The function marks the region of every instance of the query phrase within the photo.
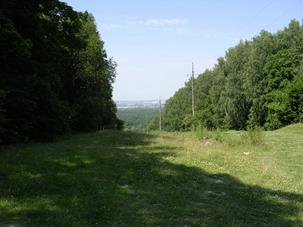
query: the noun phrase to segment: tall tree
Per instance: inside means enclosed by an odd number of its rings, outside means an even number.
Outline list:
[[[102,128],[114,128],[122,123],[117,119],[115,105],[112,99],[112,85],[115,75],[115,65],[112,60],[108,59],[101,40],[95,26],[93,18],[90,14],[77,12],[65,3],[55,0],[31,0],[27,1],[14,0],[0,2],[0,38],[1,44],[0,56],[1,66],[0,89],[0,129],[1,143],[9,143],[27,139],[48,140],[71,130],[94,130]]]

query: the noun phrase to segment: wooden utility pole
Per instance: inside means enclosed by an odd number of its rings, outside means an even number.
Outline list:
[[[195,103],[194,88],[194,63],[192,63],[192,79],[191,77],[192,85],[192,114],[194,117],[195,113]]]
[[[159,97],[159,130],[162,131],[162,108],[161,97]]]

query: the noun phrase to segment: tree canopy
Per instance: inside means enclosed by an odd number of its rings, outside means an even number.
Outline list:
[[[65,3],[55,0],[31,0],[25,1],[13,0],[11,1],[1,1],[0,12],[0,58],[1,66],[0,89],[0,143],[9,143],[31,139],[38,140],[49,140],[58,135],[75,130],[80,131],[89,131],[104,128],[118,128],[122,126],[122,122],[116,118],[116,107],[112,99],[112,84],[116,75],[115,70],[116,65],[112,59],[108,58],[102,41],[97,30],[93,16],[87,12],[77,12]]]
[[[278,128],[289,124],[303,121],[303,25],[294,19],[286,28],[273,34],[263,30],[259,35],[248,41],[242,41],[236,46],[230,49],[226,52],[225,56],[218,59],[217,63],[212,70],[207,70],[200,75],[195,79],[196,113],[193,118],[191,108],[191,83],[187,82],[184,87],[177,91],[174,96],[167,101],[164,113],[164,126],[166,130],[188,130],[195,126],[199,126],[211,129],[221,128],[222,129],[233,129],[240,130],[259,126],[269,130]]]

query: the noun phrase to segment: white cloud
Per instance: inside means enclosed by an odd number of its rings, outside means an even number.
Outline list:
[[[103,19],[104,23],[100,24],[102,29],[106,29],[108,30],[120,28],[141,27],[147,28],[152,27],[174,27],[188,24],[188,20],[184,19],[176,18],[168,19],[170,18],[150,19],[140,20],[136,20],[128,18],[117,18],[115,19],[112,18],[108,19]]]
[[[226,40],[234,42],[239,42],[238,36],[229,32],[223,32],[210,29],[196,27],[192,27],[188,19],[180,18],[172,18],[144,19],[140,20],[132,18],[128,16],[119,16],[117,17],[105,18],[101,19],[102,23],[100,25],[101,30],[129,29],[131,28],[135,29],[138,28],[146,30],[149,29],[158,29],[163,32],[173,35],[188,37],[198,37],[206,39]]]
[[[153,26],[171,26],[184,25],[188,23],[189,22],[185,19],[178,19],[174,18],[176,19],[153,19],[141,20],[129,21],[128,24],[132,26],[142,26],[146,27]]]
[[[222,32],[214,30],[208,29],[199,28],[187,27],[169,27],[164,30],[168,33],[181,36],[188,37],[197,37],[206,39],[217,40],[226,40],[234,42],[240,41],[239,40],[238,36],[234,35],[229,32]]]
[[[121,26],[119,24],[115,23],[105,23],[100,26],[104,29],[110,30],[111,29],[119,28]]]

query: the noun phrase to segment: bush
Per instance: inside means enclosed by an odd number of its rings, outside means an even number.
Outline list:
[[[252,128],[248,128],[248,130],[241,135],[241,140],[243,144],[247,144],[256,145],[263,144],[264,141],[263,140],[264,135],[263,130],[261,127],[256,127]]]
[[[217,141],[222,142],[224,141],[224,132],[221,131],[217,129],[215,130],[208,130],[202,127],[198,127],[198,128],[194,130],[195,135],[200,139],[213,139]]]
[[[226,132],[219,130],[211,130],[211,131],[201,127],[194,131],[195,136],[200,139],[206,140],[208,139],[212,139],[216,141],[224,143],[230,146],[235,146],[248,144],[251,145],[256,145],[263,144],[264,140],[263,139],[264,136],[263,129],[259,127],[252,128],[248,128],[247,131],[242,132],[241,134],[237,132],[231,132],[233,131]]]

